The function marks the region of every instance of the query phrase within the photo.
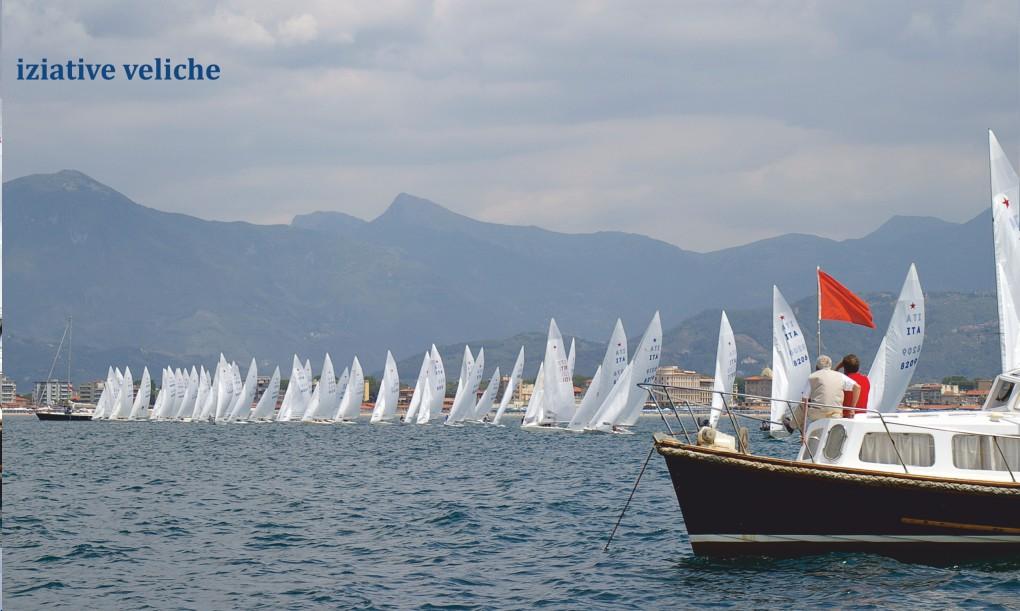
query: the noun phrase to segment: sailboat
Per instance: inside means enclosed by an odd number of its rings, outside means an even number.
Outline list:
[[[924,297],[915,266],[911,264],[892,315],[887,332],[881,342],[867,377],[871,385],[868,400],[868,410],[886,413],[896,411],[914,374],[924,341],[925,311]]]
[[[810,359],[803,334],[792,309],[778,288],[773,286],[773,312],[772,385],[769,430],[769,435],[775,439],[787,437],[789,433],[783,424],[783,417],[791,416],[798,403],[811,371]]]
[[[118,393],[115,395],[114,406],[109,418],[111,420],[127,420],[131,413],[131,409],[133,405],[133,378],[129,367],[126,367],[123,376]]]
[[[573,385],[568,356],[558,327],[554,319],[550,319],[546,350],[542,369],[542,393],[532,415],[534,419],[528,420],[527,413],[521,429],[528,430],[545,430],[558,429],[557,422],[570,422],[576,409],[574,401]]]
[[[191,372],[183,371],[183,378],[186,385],[175,419],[183,421],[189,419],[194,410],[194,407],[197,400],[199,377],[196,369],[192,367]]]
[[[713,387],[713,393],[711,399],[711,407],[708,426],[714,429],[718,427],[718,422],[726,404],[732,404],[733,385],[735,380],[737,367],[737,354],[735,338],[725,310],[721,315]]]
[[[417,424],[427,424],[433,419],[441,417],[446,391],[446,376],[443,361],[439,352],[434,343],[431,348],[431,366],[429,374],[430,383],[428,389],[427,402],[424,397],[417,420]]]
[[[350,369],[350,376],[343,397],[340,402],[338,410],[334,421],[340,423],[355,423],[361,414],[361,407],[363,402],[364,392],[364,378],[363,371],[357,356],[355,356]]]
[[[469,347],[465,346],[458,383],[453,402],[444,425],[458,425],[473,412],[477,389],[476,380],[480,381],[480,373],[476,376],[476,363]],[[482,364],[484,364],[483,353],[479,352]]]
[[[522,427],[535,427],[539,426],[541,407],[543,400],[545,379],[544,370],[545,362],[540,363],[533,387],[531,395],[527,404],[522,422]]]
[[[246,376],[229,415],[228,419],[233,422],[243,422],[247,420],[251,412],[252,405],[256,391],[257,379],[257,367],[256,360],[252,357]]]
[[[996,282],[1002,372],[1008,372],[1020,369],[1020,180],[993,133],[989,130],[990,162],[990,174]]]
[[[627,341],[621,319],[617,319],[616,323],[609,339],[602,363],[598,367],[592,380],[582,399],[581,404],[568,424],[567,429],[574,432],[582,432],[586,429],[593,426],[596,415],[611,390],[627,365],[628,359]]]
[[[396,364],[390,351],[387,351],[383,377],[381,381],[374,408],[369,423],[377,424],[391,423],[396,417],[397,403],[399,399],[399,377]]]
[[[271,422],[275,411],[280,389],[280,381],[281,379],[279,367],[277,366],[255,408],[249,417],[249,421],[254,422]]]
[[[500,384],[500,371],[498,365],[494,371],[486,388],[474,409],[472,420],[480,423],[485,421],[485,419],[494,406],[494,400]]]
[[[414,423],[416,419],[418,411],[421,407],[428,371],[431,364],[430,354],[427,351],[424,356],[408,407],[403,418],[403,423]]]
[[[624,434],[631,432],[627,428],[637,423],[643,406],[648,397],[648,392],[638,385],[652,382],[657,371],[661,353],[662,331],[660,313],[656,311],[637,346],[631,361],[622,373],[593,420],[590,429],[602,432]]]
[[[281,407],[277,419],[279,421],[300,421],[304,414],[307,404],[311,398],[311,389],[310,362],[307,367],[303,366],[298,356],[294,354],[291,374]]]
[[[522,378],[524,366],[524,347],[522,346],[517,357],[499,406],[491,424],[497,426],[501,426],[501,420],[515,393],[520,386]]]
[[[151,384],[150,375],[147,367],[144,367],[137,394],[134,400],[128,419],[133,420],[144,420],[148,419],[148,413],[151,389]]]

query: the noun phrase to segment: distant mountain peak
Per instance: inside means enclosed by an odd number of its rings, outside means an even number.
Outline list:
[[[426,224],[434,227],[451,222],[469,222],[474,223],[479,222],[452,211],[430,200],[406,193],[401,191],[384,212],[372,222],[377,223],[398,222],[405,223]]]

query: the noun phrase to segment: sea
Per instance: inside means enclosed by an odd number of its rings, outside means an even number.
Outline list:
[[[951,558],[933,559],[934,564],[907,564],[874,555],[836,554],[789,559],[755,558],[712,560],[694,557],[663,460],[653,454],[608,552],[603,548],[649,452],[652,432],[666,428],[659,418],[643,418],[634,435],[528,433],[517,426],[306,425],[294,424],[224,425],[177,423],[41,422],[32,417],[7,417],[3,434],[3,609],[455,609],[864,608],[1017,608],[1020,604],[1020,561],[954,564]],[[795,445],[755,439],[755,449],[775,455],[792,455]],[[769,498],[748,496],[743,502],[747,512],[767,511]],[[825,512],[824,499],[804,499],[805,511]]]

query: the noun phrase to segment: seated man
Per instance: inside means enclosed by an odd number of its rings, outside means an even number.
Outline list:
[[[850,390],[844,392],[844,403],[843,418],[852,418],[856,414],[866,414],[870,387],[870,381],[864,374],[860,373],[860,360],[855,354],[847,354],[836,367],[837,371],[842,370],[846,375],[860,386],[859,396],[855,399]]]

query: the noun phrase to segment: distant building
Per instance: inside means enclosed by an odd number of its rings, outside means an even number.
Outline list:
[[[691,370],[685,370],[675,366],[659,367],[652,382],[670,387],[667,392],[671,400],[676,404],[688,403],[695,405],[711,405],[714,377],[708,377]]]
[[[94,404],[98,403],[100,397],[105,387],[105,380],[93,380],[95,381],[85,382],[79,385],[77,389],[77,397],[80,402]]]
[[[982,379],[978,378],[980,379],[975,379],[975,390],[984,394],[985,396],[990,391],[993,383],[993,379]]]
[[[409,387],[401,386],[399,390],[398,397],[398,406],[403,408],[409,407],[414,391],[414,387]]]
[[[758,375],[756,376],[749,376],[744,379],[745,386],[744,393],[748,396],[743,397],[745,404],[754,405],[762,405],[767,403],[772,394],[772,376]]]
[[[35,382],[33,394],[33,402],[38,405],[66,405],[70,400],[72,392],[72,387],[68,382],[56,379]]]
[[[0,404],[5,405],[14,404],[17,398],[16,389],[16,385],[13,380],[2,374],[0,374]]]

